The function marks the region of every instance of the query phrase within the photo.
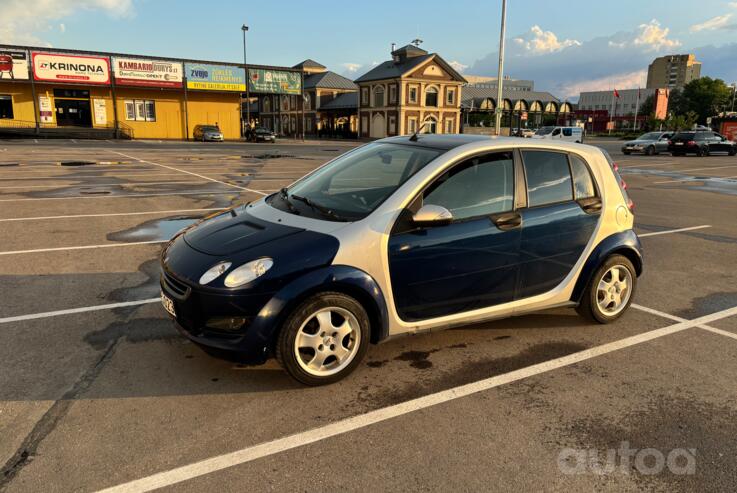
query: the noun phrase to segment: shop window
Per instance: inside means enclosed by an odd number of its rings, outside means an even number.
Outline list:
[[[127,121],[143,121],[152,122],[156,121],[155,101],[151,100],[127,100],[124,102],[125,108],[125,116]]]
[[[0,95],[0,119],[13,119],[14,117],[13,112],[12,97],[9,95]]]
[[[415,87],[410,87],[409,90],[408,98],[410,103],[417,103],[418,99],[417,98],[417,88]]]
[[[437,88],[433,87],[428,87],[425,92],[425,106],[434,107],[438,107],[438,92]]]

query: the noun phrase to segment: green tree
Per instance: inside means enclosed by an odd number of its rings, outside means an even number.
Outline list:
[[[680,110],[677,114],[686,114],[691,111],[696,114],[698,123],[705,124],[707,118],[715,115],[721,111],[727,103],[731,94],[731,90],[722,79],[713,79],[709,77],[701,77],[690,82],[685,86],[680,96],[683,101],[679,101]]]
[[[653,93],[644,99],[640,104],[639,109],[639,114],[649,116],[654,112],[655,108],[655,97]]]

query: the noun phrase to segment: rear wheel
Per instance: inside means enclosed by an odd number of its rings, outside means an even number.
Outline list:
[[[369,319],[365,309],[354,299],[341,293],[333,292],[325,292],[307,299],[292,312],[284,324],[277,340],[276,355],[279,362],[290,375],[301,383],[314,386],[332,383],[343,378],[353,371],[363,358],[368,348],[370,333]]]
[[[592,277],[583,295],[581,303],[577,308],[578,313],[587,319],[604,324],[612,322],[621,316],[630,305],[636,286],[636,275],[634,267],[631,261],[622,255],[612,255],[599,267]]]
[[[732,148],[732,149],[729,150],[728,155],[731,156],[735,156],[733,155],[737,154],[737,149]]]
[[[704,150],[700,147],[698,147],[695,154],[696,154],[697,157],[703,157],[704,155]]]

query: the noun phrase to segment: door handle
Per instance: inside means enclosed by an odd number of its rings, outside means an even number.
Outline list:
[[[578,203],[585,213],[589,214],[594,215],[600,214],[602,209],[602,202],[600,198],[596,197],[591,197],[593,198],[588,198],[579,200]]]
[[[505,231],[515,229],[520,227],[522,223],[522,218],[520,214],[516,212],[511,212],[507,213],[495,214],[490,217],[491,221],[495,224],[498,229]]]

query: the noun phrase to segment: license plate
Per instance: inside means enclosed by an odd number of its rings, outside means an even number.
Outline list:
[[[172,317],[176,318],[176,314],[175,307],[173,300],[172,300],[162,292],[161,293],[161,298],[162,304],[165,309]]]
[[[683,142],[676,142],[675,145],[680,146],[684,145]]]

